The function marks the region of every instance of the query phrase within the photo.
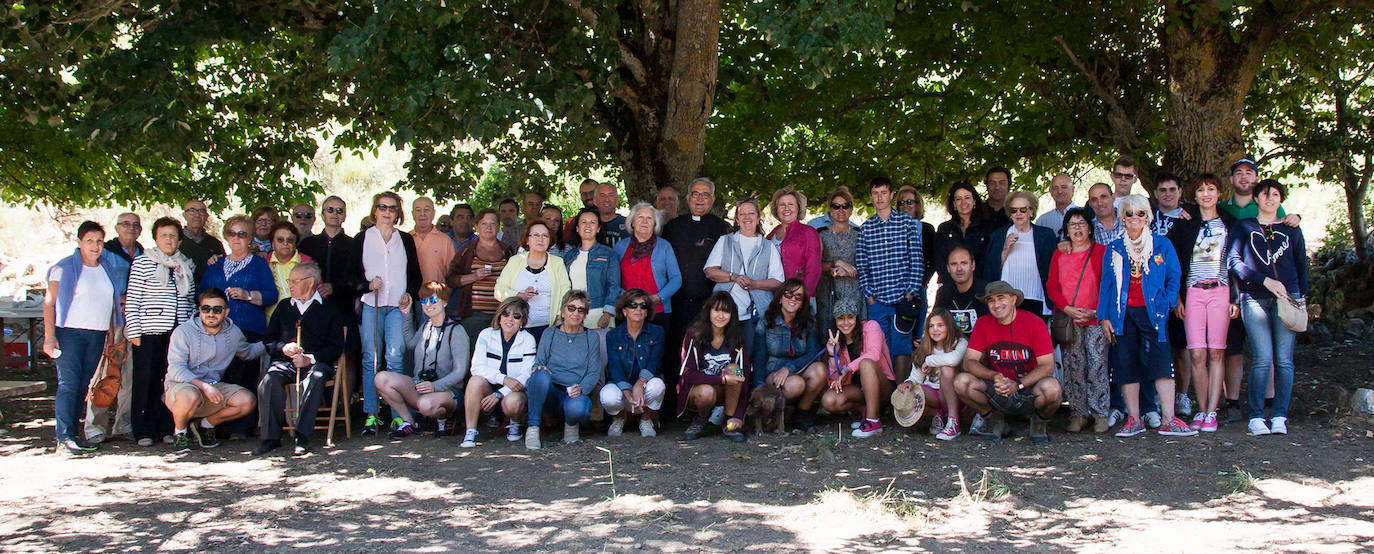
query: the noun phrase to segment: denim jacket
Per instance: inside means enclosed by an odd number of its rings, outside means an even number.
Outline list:
[[[613,249],[597,242],[588,253],[586,272],[587,292],[590,298],[590,308],[602,307],[605,313],[614,313],[614,305],[620,293],[620,272],[619,261]],[[562,252],[561,256],[570,272],[573,263],[580,253],[580,247],[571,246]]]
[[[788,369],[791,374],[800,373],[809,362],[814,360],[821,347],[814,322],[804,336],[794,336],[790,329],[782,320],[782,316],[778,315],[767,325],[760,324],[756,332],[755,367],[763,369],[753,373],[753,387],[762,386],[768,375],[780,369]]]
[[[1177,303],[1181,277],[1181,268],[1172,245],[1168,239],[1156,234],[1152,239],[1153,251],[1147,261],[1147,267],[1141,283],[1147,313],[1161,343],[1169,341],[1166,325],[1170,313]],[[1124,239],[1117,239],[1108,246],[1103,262],[1097,319],[1110,321],[1116,335],[1123,334],[1130,276],[1130,261],[1125,248]]]
[[[608,384],[614,384],[622,390],[630,390],[639,378],[650,379],[660,376],[660,364],[663,357],[666,339],[664,328],[651,323],[645,323],[637,339],[632,339],[629,334],[626,325],[623,323],[608,331],[606,339]]]

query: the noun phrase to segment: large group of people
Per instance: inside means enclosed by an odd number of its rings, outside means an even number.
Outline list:
[[[671,186],[622,213],[617,187],[588,179],[577,186],[585,207],[569,216],[535,192],[477,209],[464,203],[439,216],[432,198],[413,200],[409,232],[402,197],[390,191],[374,195],[363,229],[351,238],[343,228],[348,205],[334,195],[319,204],[324,229],[315,233],[315,206],[297,203],[285,218],[268,206],[225,219],[219,239],[208,233],[205,202],[186,202],[182,220],[162,216],[152,224],[150,247],[139,245],[139,216],[122,213],[113,240],[93,221],[77,228],[77,250],[48,271],[44,351],[57,360],[57,450],[78,455],[99,448],[82,429],[83,402],[105,345],[118,332],[132,344],[131,419],[133,437],[142,447],[164,442],[181,452],[258,435],[257,455],[269,454],[290,440],[296,454],[309,453],[314,419],[347,351],[358,361],[364,437],[384,434],[398,442],[431,427],[437,436],[461,435],[460,447],[477,447],[484,429],[537,450],[560,422],[562,442],[576,443],[587,433],[659,435],[665,421],[681,419],[683,441],[714,434],[744,442],[751,404],[772,394],[794,431],[812,432],[819,416],[853,417],[850,434],[861,439],[883,433],[885,416],[908,428],[925,419],[930,434],[947,441],[968,433],[1000,440],[1019,417],[1031,442],[1049,441],[1049,420],[1067,404],[1066,431],[1189,436],[1243,420],[1250,435],[1285,434],[1293,380],[1294,333],[1281,312],[1300,303],[1307,290],[1307,259],[1298,216],[1283,213],[1284,186],[1258,177],[1256,162],[1241,158],[1232,167],[1228,186],[1209,173],[1185,183],[1170,173],[1155,178],[1154,199],[1131,193],[1136,165],[1124,156],[1111,167],[1112,183],[1092,184],[1087,207],[1075,206],[1070,176],[1054,175],[1043,214],[1036,194],[1011,190],[1011,170],[994,166],[980,188],[966,182],[952,184],[944,201],[951,219],[935,226],[925,222],[924,200],[917,190],[877,177],[866,183],[872,216],[852,222],[857,200],[846,186],[826,194],[821,216],[809,221],[806,195],[792,188],[779,189],[765,206],[750,198],[727,207],[732,223],[715,214],[717,185],[703,177],[691,182],[683,200]]]

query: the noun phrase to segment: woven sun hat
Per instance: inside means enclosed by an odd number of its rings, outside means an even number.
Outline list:
[[[924,393],[921,386],[914,386],[909,390],[903,390],[899,387],[892,393],[891,398],[895,418],[898,424],[904,427],[911,427],[919,421],[923,413],[925,405]]]

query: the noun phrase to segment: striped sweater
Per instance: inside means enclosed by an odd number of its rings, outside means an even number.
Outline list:
[[[154,334],[169,333],[179,324],[194,316],[193,290],[182,296],[178,296],[174,278],[170,275],[165,285],[159,283],[156,275],[159,264],[145,255],[141,255],[133,261],[129,275],[126,305],[126,318],[125,333],[127,338],[132,339]]]

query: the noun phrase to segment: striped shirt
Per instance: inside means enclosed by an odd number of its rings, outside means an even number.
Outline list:
[[[169,274],[166,284],[160,284],[156,274],[160,265],[147,256],[140,256],[133,261],[130,270],[125,310],[126,314],[125,335],[130,339],[156,334],[169,333],[179,324],[193,317],[195,308],[193,304],[194,286],[184,295],[178,297],[174,276]]]
[[[490,266],[491,272],[489,276],[472,283],[472,309],[477,312],[494,313],[501,302],[495,298],[494,290],[497,280],[506,264],[506,259],[490,262],[483,261],[474,255],[471,268],[474,273],[483,267]]]
[[[1202,223],[1196,236],[1189,267],[1189,273],[1185,277],[1185,286],[1191,287],[1203,281],[1218,280],[1223,286],[1228,284],[1228,272],[1224,265],[1227,256],[1226,249],[1228,232],[1220,216]]]
[[[856,265],[859,275],[861,293],[866,297],[873,297],[875,301],[887,304],[897,303],[906,293],[921,297],[924,268],[922,241],[922,228],[919,221],[902,212],[894,209],[885,221],[876,214],[868,219],[860,229],[856,250]]]

